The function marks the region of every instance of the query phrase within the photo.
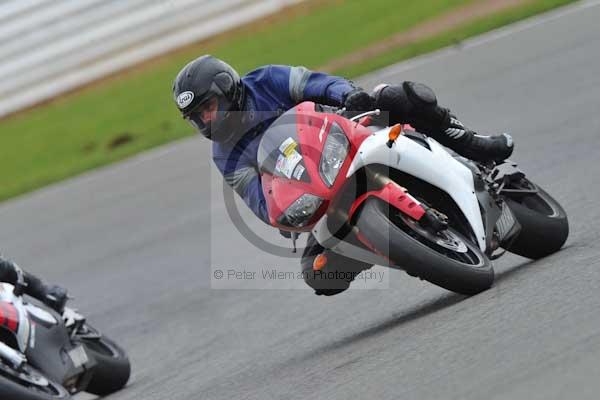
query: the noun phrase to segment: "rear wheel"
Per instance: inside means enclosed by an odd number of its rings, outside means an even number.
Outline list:
[[[522,179],[519,183],[509,188],[510,191],[503,192],[507,203],[516,218],[522,226],[522,230],[513,242],[508,245],[506,249],[511,252],[532,259],[538,259],[557,252],[565,243],[569,233],[568,219],[563,207],[546,192],[538,186],[526,179]],[[519,190],[535,192],[533,194],[524,194]]]
[[[123,388],[129,380],[131,368],[129,360],[126,353],[121,347],[111,340],[101,334],[93,328],[86,324],[84,328],[85,332],[77,337],[85,347],[87,351],[93,355],[98,364],[94,369],[92,378],[86,390],[87,392],[102,396],[113,393]]]
[[[468,295],[473,295],[489,288],[494,281],[494,272],[490,261],[477,246],[451,227],[436,234],[424,228],[416,221],[402,214],[387,203],[377,198],[369,198],[365,202],[356,223],[357,228],[375,250],[389,258],[393,264],[400,266],[408,273],[451,291]]]
[[[70,396],[66,389],[60,385],[48,379],[41,373],[27,364],[16,370],[12,367],[0,361],[0,399],[39,400],[69,400]]]

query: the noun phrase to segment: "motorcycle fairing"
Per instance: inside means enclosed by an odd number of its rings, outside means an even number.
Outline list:
[[[0,283],[0,311],[4,311],[3,315],[10,330],[15,336],[19,349],[33,366],[39,369],[44,370],[49,378],[57,382],[63,383],[69,379],[79,377],[80,384],[85,385],[87,380],[91,377],[90,372],[96,364],[96,360],[90,357],[84,365],[75,365],[69,356],[70,352],[81,346],[73,343],[63,325],[57,322],[61,320],[60,315],[51,310],[45,310],[32,304],[24,302],[21,297],[15,296],[13,292],[14,286],[7,283]],[[4,326],[0,322],[0,329]]]
[[[14,334],[20,351],[24,352],[29,345],[31,337],[31,323],[25,310],[22,305],[22,302],[20,298],[13,295],[14,286],[7,283],[0,283],[0,310],[2,313],[0,327],[7,329],[13,334]]]
[[[344,177],[358,148],[363,141],[372,134],[370,130],[339,115],[317,111],[313,102],[303,102],[280,116],[263,135],[258,152],[258,162],[263,190],[271,225],[284,230],[309,231],[344,184]],[[350,143],[348,154],[333,185],[329,187],[324,183],[319,173],[319,165],[323,148],[334,122],[344,132]],[[310,222],[301,228],[297,228],[281,225],[278,217],[296,200],[306,192],[323,199],[323,203]],[[289,156],[293,160],[280,163],[282,156]],[[300,176],[295,176],[298,166],[303,166]],[[287,164],[293,161],[293,167]]]
[[[8,330],[13,333],[17,333],[20,322],[19,316],[17,310],[10,302],[0,301],[0,325]]]
[[[90,356],[80,365],[76,363],[70,355],[70,353],[79,349],[81,345],[73,342],[63,324],[36,324],[36,329],[32,332],[35,336],[35,347],[30,346],[25,353],[30,363],[40,369],[44,370],[48,377],[56,382],[63,383],[75,378],[79,379],[79,385],[81,385],[83,380],[88,379],[89,373],[96,364],[96,361]],[[52,311],[47,311],[53,316],[56,321],[60,320],[60,316]]]
[[[456,203],[466,218],[477,238],[478,244],[483,252],[486,248],[486,237],[471,170],[456,160],[437,142],[431,138],[426,138],[430,150],[427,149],[410,139],[400,135],[391,148],[387,146],[389,128],[385,128],[365,140],[361,145],[346,175],[350,176],[360,169],[370,164],[386,165],[416,177],[446,192]]]
[[[347,177],[353,176],[359,169],[371,164],[385,165],[416,177],[446,192],[456,203],[466,218],[477,238],[478,244],[482,251],[486,251],[486,234],[475,190],[473,176],[471,170],[456,160],[437,142],[431,138],[426,138],[430,149],[425,148],[412,140],[403,136],[399,136],[390,149],[387,145],[389,128],[385,128],[363,141],[347,172]]]

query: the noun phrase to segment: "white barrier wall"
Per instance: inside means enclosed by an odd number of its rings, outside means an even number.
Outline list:
[[[40,102],[129,66],[275,12],[286,6],[302,0],[0,0],[0,117]]]

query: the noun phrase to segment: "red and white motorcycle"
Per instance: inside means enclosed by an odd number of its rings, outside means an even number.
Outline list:
[[[322,246],[342,255],[370,263],[396,268],[452,291],[464,294],[475,294],[490,287],[495,279],[491,261],[504,253],[503,249],[533,259],[544,257],[559,250],[568,237],[568,221],[564,210],[551,196],[530,180],[511,162],[482,164],[454,155],[433,139],[401,125],[389,126],[377,125],[379,111],[375,110],[349,119],[335,109],[305,101],[279,117],[264,134],[259,147],[258,161],[271,224],[296,236],[300,232],[311,232]]]

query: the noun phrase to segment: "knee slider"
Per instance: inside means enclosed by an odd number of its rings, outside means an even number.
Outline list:
[[[340,279],[335,270],[321,270],[315,271],[311,269],[307,268],[302,271],[305,283],[316,291],[322,294],[330,293],[335,294],[345,290],[350,286],[350,281],[346,279]]]
[[[319,296],[323,295],[324,296],[331,296],[336,295],[345,291],[347,289],[315,289],[315,291],[314,293]]]

